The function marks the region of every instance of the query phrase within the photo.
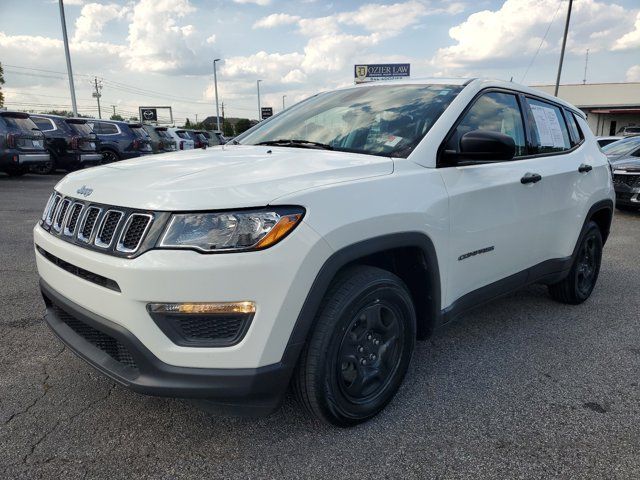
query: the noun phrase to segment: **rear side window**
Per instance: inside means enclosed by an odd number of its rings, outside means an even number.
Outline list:
[[[87,136],[93,133],[91,127],[88,123],[71,122],[67,122],[67,123],[76,135],[77,134]]]
[[[95,122],[93,125],[93,131],[98,134],[107,135],[118,134],[118,127],[114,124],[99,122]]]
[[[573,113],[565,109],[565,117],[567,121],[567,124],[571,138],[571,142],[572,146],[581,143],[584,137],[575,117]]]
[[[447,144],[447,148],[459,152],[460,148],[460,140],[464,134],[476,130],[483,130],[502,133],[513,138],[516,146],[516,156],[522,156],[526,154],[526,143],[524,127],[522,116],[516,96],[510,93],[494,92],[489,92],[478,98],[459,123]]]
[[[532,141],[537,154],[561,152],[567,150],[572,147],[567,127],[561,109],[554,105],[527,97],[526,101],[532,118],[531,127],[533,136]]]
[[[53,121],[50,119],[42,117],[31,117],[31,118],[38,128],[44,132],[48,131],[52,131],[55,130],[55,126]]]

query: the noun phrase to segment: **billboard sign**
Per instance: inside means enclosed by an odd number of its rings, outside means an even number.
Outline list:
[[[263,120],[273,116],[273,108],[271,107],[261,107],[261,119]]]
[[[168,106],[139,106],[139,118],[141,123],[160,124],[173,124],[172,108]]]
[[[146,122],[157,122],[157,109],[153,108],[141,108],[140,111],[141,117],[141,121]]]
[[[410,64],[368,64],[354,65],[354,78],[356,84],[380,80],[388,80],[406,78],[410,76]]]

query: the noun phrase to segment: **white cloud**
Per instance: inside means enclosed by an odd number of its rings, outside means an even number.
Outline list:
[[[301,17],[282,13],[276,13],[267,16],[260,19],[254,23],[253,28],[273,28],[278,26],[292,24],[297,23]]]
[[[90,3],[83,6],[81,10],[80,15],[76,20],[75,27],[74,41],[91,40],[100,38],[105,25],[112,20],[124,18],[129,9],[115,4],[108,4]]]
[[[253,55],[232,57],[225,60],[222,70],[223,74],[228,77],[249,77],[257,79],[260,78],[266,81],[278,81],[300,65],[303,59],[303,55],[296,53],[290,53],[286,54],[274,53],[270,54],[264,51],[260,51]]]
[[[618,39],[616,41],[613,46],[613,50],[626,50],[636,48],[640,48],[640,11],[636,17],[636,18],[633,30],[627,33]]]
[[[272,0],[232,0],[236,3],[241,4],[254,4],[262,6],[266,6],[270,4]]]
[[[127,67],[132,71],[163,72],[178,71],[198,62],[197,56],[193,45],[189,43],[189,38],[195,33],[195,28],[191,25],[177,25],[178,20],[196,10],[188,0],[140,0],[133,9],[128,37],[128,48],[124,55]]]
[[[429,13],[425,4],[416,0],[412,0],[407,2],[388,5],[378,4],[370,4],[364,5],[354,12],[349,12],[338,14],[336,20],[347,25],[356,25],[373,32],[398,32],[407,27],[420,21],[421,17]]]
[[[465,68],[471,66],[488,67],[508,61],[524,65],[536,51],[554,13],[560,7],[553,26],[541,49],[541,55],[559,50],[561,30],[565,13],[566,3],[559,4],[557,0],[507,0],[497,11],[485,10],[472,14],[463,22],[451,28],[448,34],[456,43],[438,50],[432,61],[433,65],[444,70]],[[615,40],[617,32],[624,31],[629,22],[629,11],[615,4],[609,4],[595,0],[583,0],[574,4],[568,46],[569,52],[582,55],[588,47],[592,52],[609,48]]]
[[[209,44],[214,44],[216,41],[216,36],[217,35],[213,34],[206,39],[206,43]]]
[[[629,82],[640,82],[640,65],[636,65],[629,68],[626,73],[626,80]]]

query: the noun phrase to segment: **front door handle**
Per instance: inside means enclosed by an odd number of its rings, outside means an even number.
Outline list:
[[[591,165],[585,164],[584,163],[579,166],[578,171],[581,173],[587,173],[591,171],[593,167]]]
[[[521,183],[524,184],[535,183],[539,182],[542,178],[541,174],[527,172],[521,179]]]

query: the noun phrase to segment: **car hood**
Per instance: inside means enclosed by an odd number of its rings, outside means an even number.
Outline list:
[[[280,197],[302,190],[393,173],[393,161],[386,157],[322,150],[281,147],[251,146],[234,145],[168,153],[109,164],[72,173],[59,182],[56,188],[62,194],[83,199],[82,192],[89,201],[139,209],[158,210],[203,210],[265,206]]]
[[[614,170],[621,170],[639,172],[640,174],[640,158],[636,157],[626,157],[610,162]]]

